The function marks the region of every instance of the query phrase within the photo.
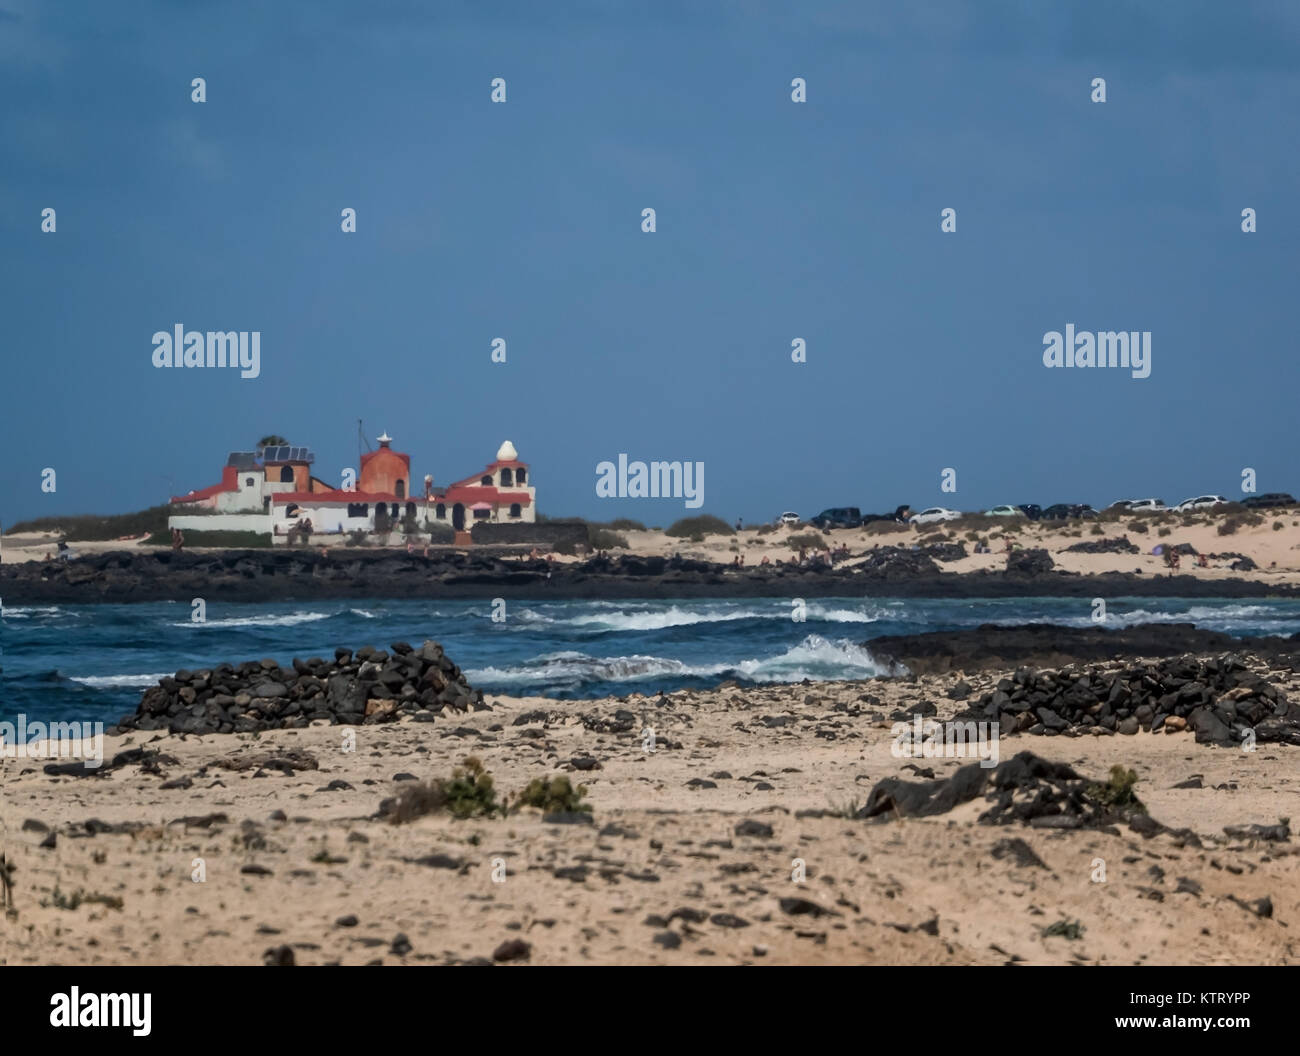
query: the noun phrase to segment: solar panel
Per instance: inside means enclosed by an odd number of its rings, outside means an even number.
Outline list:
[[[308,447],[291,445],[271,445],[262,448],[262,460],[267,463],[302,462],[310,463],[314,462],[314,455]],[[233,452],[231,458],[235,458]]]

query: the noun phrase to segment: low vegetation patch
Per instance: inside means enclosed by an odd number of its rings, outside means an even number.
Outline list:
[[[137,538],[146,534],[153,535],[161,533],[170,543],[170,536],[167,525],[168,517],[176,515],[197,516],[211,512],[199,507],[166,504],[131,513],[112,515],[75,515],[44,517],[15,523],[5,531],[6,535],[34,532],[51,532],[60,534],[70,542],[87,541],[109,541],[127,537]]]
[[[1251,513],[1242,513],[1229,516],[1220,523],[1217,530],[1219,535],[1227,535],[1234,534],[1240,527],[1253,527],[1264,523],[1264,517],[1260,515]]]
[[[1121,813],[1147,813],[1146,809],[1133,790],[1139,778],[1135,771],[1117,764],[1111,767],[1109,780],[1105,783],[1097,782],[1090,784],[1086,794],[1097,803]]]
[[[515,808],[526,806],[540,808],[544,814],[563,813],[591,813],[592,807],[583,801],[583,797],[588,791],[585,785],[572,786],[567,776],[558,775],[548,779],[535,777],[519,795],[513,804]]]
[[[588,524],[588,545],[592,550],[625,549],[629,548],[627,537],[612,530]]]
[[[76,910],[81,904],[96,904],[120,911],[123,907],[123,901],[120,897],[107,895],[96,892],[86,892],[82,889],[78,889],[74,894],[66,895],[56,884],[49,899],[42,900],[41,905],[46,908],[51,907],[68,910]]]
[[[734,529],[722,519],[712,515],[701,515],[677,520],[665,531],[669,537],[687,538],[702,537],[710,535],[734,535]]]
[[[465,758],[460,766],[454,769],[450,778],[408,783],[397,796],[386,800],[380,806],[380,815],[393,824],[402,824],[423,816],[445,811],[457,818],[486,817],[505,812],[504,806],[497,803],[492,778],[478,758],[471,756]]]

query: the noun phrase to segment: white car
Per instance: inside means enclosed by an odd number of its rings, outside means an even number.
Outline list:
[[[784,526],[795,526],[801,523],[801,519],[797,513],[790,511],[785,511],[777,520],[777,524]]]
[[[1204,495],[1185,500],[1174,507],[1176,512],[1186,512],[1201,509],[1207,509],[1226,504],[1230,501],[1219,495]]]
[[[1008,505],[998,505],[984,512],[986,516],[1007,517],[1014,517],[1025,518],[1027,515],[1016,506]]]
[[[962,514],[958,511],[940,507],[933,507],[924,510],[914,515],[909,519],[911,524],[924,525],[944,522],[960,518]]]
[[[1168,509],[1160,498],[1148,498],[1129,501],[1127,505],[1127,512],[1137,513],[1146,512],[1162,512]]]

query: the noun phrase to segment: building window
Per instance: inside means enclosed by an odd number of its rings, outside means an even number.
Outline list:
[[[516,470],[516,484],[523,486],[526,482],[526,470],[521,467]]]
[[[255,486],[255,478],[250,477],[245,479],[245,487],[251,488]]]
[[[512,471],[508,468],[502,468],[500,472],[501,482],[501,486],[512,486],[513,482]]]
[[[436,507],[435,517],[439,520],[446,520],[446,508],[445,504],[439,503]]]
[[[509,516],[516,519],[521,517],[521,505],[517,503],[511,505],[510,508]]]
[[[474,510],[473,515],[475,520],[488,520],[491,512],[490,510]]]
[[[292,466],[281,466],[280,473],[280,483],[292,483],[294,480],[294,474]]]
[[[368,504],[364,504],[352,503],[347,506],[347,515],[350,519],[359,517],[363,518],[368,517],[369,513]]]
[[[397,503],[391,503],[389,509],[389,515],[391,520],[396,521],[399,516],[399,508]]]
[[[395,494],[400,499],[404,499],[406,496],[406,484],[404,480],[399,479],[396,483],[395,488]]]
[[[407,502],[405,506],[405,515],[412,518],[416,516],[416,504],[413,502]]]
[[[483,486],[492,486],[492,479],[490,475],[486,475],[481,478],[480,483]]]

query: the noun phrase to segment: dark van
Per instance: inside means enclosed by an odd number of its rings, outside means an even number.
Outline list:
[[[863,521],[859,508],[853,507],[828,508],[811,519],[810,523],[818,528],[830,528],[859,527]]]

